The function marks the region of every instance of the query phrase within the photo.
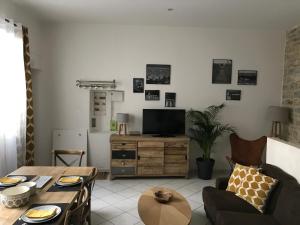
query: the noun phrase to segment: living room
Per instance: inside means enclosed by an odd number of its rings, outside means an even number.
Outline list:
[[[255,140],[263,136],[271,136],[272,122],[277,125],[282,125],[280,136],[283,140],[291,142],[292,146],[300,144],[299,119],[299,36],[300,4],[296,1],[245,1],[231,0],[226,2],[218,0],[212,1],[203,0],[182,2],[178,0],[156,1],[143,0],[138,2],[127,0],[76,1],[0,0],[0,17],[8,21],[28,28],[30,53],[34,131],[34,147],[31,151],[33,166],[53,166],[53,149],[68,145],[77,144],[84,147],[83,165],[98,168],[100,178],[96,180],[94,195],[92,193],[92,224],[147,224],[138,213],[137,201],[142,193],[152,186],[161,185],[175,189],[189,201],[192,211],[190,224],[209,224],[211,219],[206,217],[202,197],[202,187],[213,185],[218,176],[230,175],[231,168],[226,157],[231,155],[231,145],[229,135],[233,131],[246,140]],[[189,136],[186,173],[189,179],[182,178],[153,176],[153,178],[118,178],[111,180],[111,134],[115,134],[117,139],[129,137],[136,141],[144,131],[144,109],[154,109],[190,112],[191,109],[203,111],[210,106],[218,106],[225,103],[218,115],[218,120],[224,125],[228,124],[232,131],[226,132],[215,140],[210,157],[215,160],[211,179],[207,180],[199,179],[196,158],[203,156],[203,150],[187,131],[185,135]],[[168,74],[168,83],[153,81],[148,77],[151,66],[166,69]],[[280,123],[276,120],[272,119],[276,113],[271,106],[283,110],[289,109],[290,118]],[[128,135],[118,135],[117,121],[122,124],[122,117]],[[8,165],[1,177],[17,169],[16,163]],[[225,80],[214,80],[225,64]],[[94,100],[103,94],[106,97],[104,107]],[[172,137],[160,137],[159,143],[172,142]],[[243,83],[243,72],[254,79]],[[264,151],[260,156],[264,163],[269,152]],[[185,125],[186,130],[193,127],[188,120]],[[166,103],[168,95],[172,100],[171,106]],[[138,140],[145,143],[150,140]],[[107,98],[108,94],[116,96]]]

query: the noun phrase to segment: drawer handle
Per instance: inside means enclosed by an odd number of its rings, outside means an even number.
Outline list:
[[[122,143],[123,146],[127,144],[126,143]]]
[[[125,162],[123,161],[121,162],[122,166],[125,166]]]
[[[125,169],[121,169],[121,172],[124,173],[125,171]]]
[[[140,160],[140,156],[138,156],[138,160]]]
[[[122,154],[122,158],[123,156],[125,159],[126,155],[127,154]]]

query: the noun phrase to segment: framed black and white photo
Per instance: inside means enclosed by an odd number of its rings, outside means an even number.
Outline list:
[[[150,101],[159,101],[160,99],[160,90],[145,90],[145,100]]]
[[[133,78],[133,92],[136,93],[143,93],[144,91],[144,78]]]
[[[213,59],[212,78],[212,83],[217,84],[231,84],[232,70],[232,60],[228,59]]]
[[[146,84],[170,84],[171,66],[171,65],[153,64],[147,64],[146,67]]]
[[[176,93],[170,92],[166,92],[165,95],[165,107],[176,107]]]
[[[238,85],[257,85],[257,71],[255,70],[238,70]]]
[[[237,101],[241,100],[241,90],[226,90],[226,100],[237,100]]]

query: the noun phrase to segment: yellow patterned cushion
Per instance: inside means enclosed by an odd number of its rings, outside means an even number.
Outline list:
[[[236,195],[241,198],[243,199],[252,205],[262,213],[264,212],[266,202],[270,193],[277,183],[278,181],[275,179],[260,173],[255,169],[254,168],[250,168],[245,178],[241,184],[239,189],[237,191]]]
[[[246,176],[250,167],[244,166],[237,163],[236,163],[235,167],[230,177],[227,188],[226,190],[229,191],[236,193],[239,187]]]

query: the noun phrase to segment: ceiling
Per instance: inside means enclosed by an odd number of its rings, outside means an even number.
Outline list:
[[[213,27],[238,28],[287,29],[300,24],[300,0],[11,0],[15,3],[33,11],[46,21],[51,22],[69,22],[92,23],[115,24],[146,25],[181,26]],[[169,7],[175,10],[168,11]]]

